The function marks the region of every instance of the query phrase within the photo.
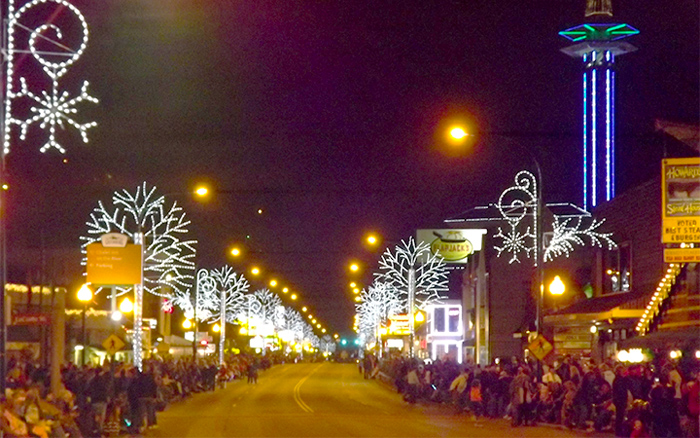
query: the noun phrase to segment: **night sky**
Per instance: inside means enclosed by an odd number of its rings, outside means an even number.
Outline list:
[[[525,148],[542,163],[546,200],[580,203],[581,62],[558,51],[569,43],[556,32],[584,22],[584,0],[485,1],[351,1],[75,0],[91,27],[87,50],[61,83],[74,93],[85,78],[101,103],[83,105],[77,119],[98,121],[86,146],[72,129],[59,136],[68,154],[37,152],[45,139],[35,129],[24,143],[16,141],[7,162],[12,188],[9,203],[9,247],[79,247],[87,218],[99,199],[107,200],[115,189],[132,189],[145,180],[179,201],[192,221],[192,237],[199,240],[199,266],[214,268],[229,262],[241,269],[254,262],[293,289],[331,331],[349,332],[353,310],[347,263],[355,258],[367,265],[361,281],[367,285],[379,254],[366,251],[361,241],[366,230],[377,231],[389,242],[407,238],[418,228],[435,226],[477,204],[493,203],[521,168],[534,168]],[[660,143],[654,132],[654,119],[699,123],[699,13],[697,1],[615,0],[615,20],[636,26],[642,32],[628,40],[640,49],[617,60],[617,183],[622,191],[657,169]],[[469,147],[455,154],[440,136],[452,120],[463,122],[476,137]],[[204,179],[223,192],[205,205],[181,194]],[[226,253],[231,244],[245,241],[249,252],[244,263],[233,262]]]

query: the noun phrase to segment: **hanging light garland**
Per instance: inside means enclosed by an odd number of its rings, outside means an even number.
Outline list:
[[[669,295],[671,288],[675,283],[676,279],[682,268],[681,264],[670,264],[665,275],[661,279],[645,310],[636,327],[636,331],[643,337],[649,330],[650,324],[659,313],[661,305]]]

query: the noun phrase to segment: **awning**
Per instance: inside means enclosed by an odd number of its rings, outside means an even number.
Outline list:
[[[619,342],[619,349],[640,348],[645,348],[655,350],[684,349],[700,349],[700,330],[696,328],[688,328],[681,330],[666,330],[650,333],[644,336],[635,337],[623,340]]]

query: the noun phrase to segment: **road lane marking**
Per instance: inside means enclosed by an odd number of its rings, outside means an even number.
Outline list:
[[[326,364],[324,362],[317,367],[313,370],[306,376],[299,381],[294,388],[293,393],[294,400],[301,409],[308,413],[314,413],[313,409],[304,402],[301,397],[300,393],[300,389],[304,382],[312,375],[321,367]]]

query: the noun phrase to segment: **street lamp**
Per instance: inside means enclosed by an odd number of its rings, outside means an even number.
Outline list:
[[[82,319],[81,342],[83,346],[81,353],[81,362],[83,366],[86,364],[86,315],[87,307],[88,303],[92,300],[93,296],[92,290],[89,288],[88,284],[83,284],[77,293],[77,297],[79,301],[84,303],[84,306],[82,314]]]
[[[557,274],[549,286],[549,290],[552,295],[557,295],[557,296],[561,295],[565,292],[566,288],[565,285],[561,279]]]

